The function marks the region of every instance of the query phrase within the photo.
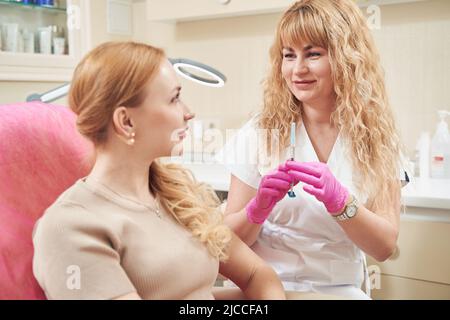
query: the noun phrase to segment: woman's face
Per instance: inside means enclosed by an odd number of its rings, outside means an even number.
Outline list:
[[[334,95],[334,90],[328,53],[326,49],[308,44],[304,44],[295,48],[287,47],[283,48],[282,73],[284,79],[293,95],[300,101],[306,104],[310,104],[324,99],[328,99]]]
[[[186,136],[188,128],[187,123],[194,117],[186,105],[181,101],[180,96],[181,87],[173,67],[169,61],[165,59],[161,65],[156,75],[147,85],[145,99],[140,107],[128,109],[132,116],[133,122],[135,122],[136,146],[142,145],[147,151],[150,144],[152,148],[152,154],[158,157],[172,156],[177,156],[181,154],[183,149],[183,140]]]

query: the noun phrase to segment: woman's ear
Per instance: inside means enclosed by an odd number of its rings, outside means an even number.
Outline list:
[[[127,141],[133,133],[135,129],[132,121],[131,116],[126,107],[118,107],[113,114],[113,128],[116,135],[123,140]]]

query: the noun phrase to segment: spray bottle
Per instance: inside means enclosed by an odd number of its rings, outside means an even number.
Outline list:
[[[438,123],[436,131],[432,139],[431,144],[431,150],[430,169],[432,178],[446,179],[450,179],[450,136],[446,120],[446,116],[450,114],[450,112],[443,110],[439,110],[438,113],[440,118],[440,122]]]

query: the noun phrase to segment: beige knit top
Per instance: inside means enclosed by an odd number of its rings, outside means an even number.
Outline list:
[[[100,184],[81,179],[59,197],[36,224],[33,234],[34,249],[33,272],[48,299],[111,299],[136,292],[144,299],[214,299],[211,292],[218,274],[219,262],[209,254],[207,248],[173,218],[162,210],[160,217],[146,206],[120,196]]]

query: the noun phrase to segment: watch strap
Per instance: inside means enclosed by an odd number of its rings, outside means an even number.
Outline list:
[[[343,221],[351,219],[351,218],[355,216],[353,214],[351,217],[347,214],[349,209],[349,208],[353,207],[356,211],[358,207],[358,202],[356,198],[352,195],[351,194],[352,200],[347,204],[346,204],[342,213],[332,217],[337,221]]]

